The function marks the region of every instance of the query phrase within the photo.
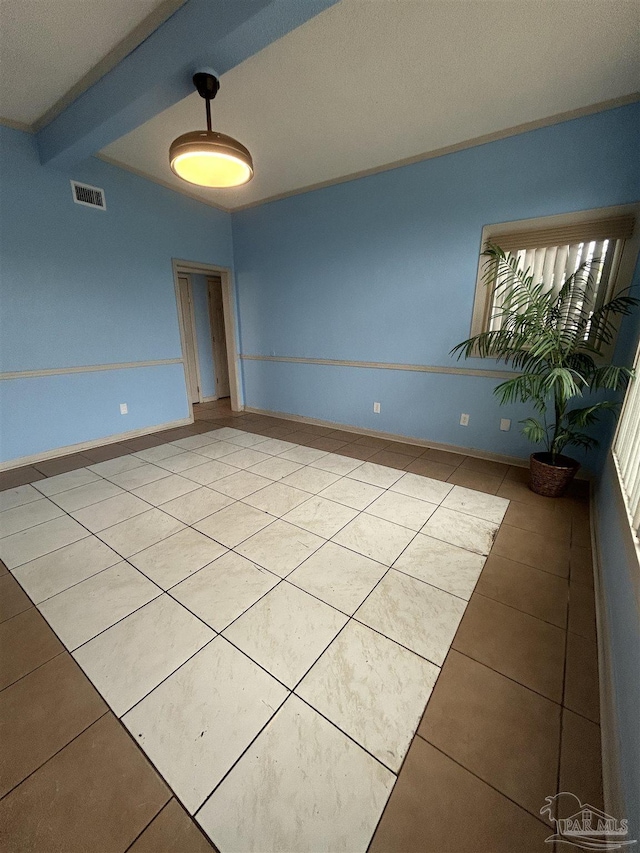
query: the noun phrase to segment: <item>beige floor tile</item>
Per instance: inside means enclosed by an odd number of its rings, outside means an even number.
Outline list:
[[[332,643],[296,689],[296,693],[392,770],[398,772],[440,671],[438,667],[358,622],[351,621]]]
[[[360,554],[331,542],[327,542],[289,575],[288,581],[343,612],[352,615],[387,570],[387,567]]]
[[[443,663],[464,612],[467,603],[450,594],[409,576],[391,569],[380,582],[355,615],[356,619],[429,660],[439,666]]]
[[[318,658],[347,621],[347,616],[290,584],[283,582],[273,589],[224,631],[224,635],[236,646],[279,680],[292,689]]]
[[[236,553],[229,552],[171,589],[171,594],[187,608],[215,630],[219,632],[223,630],[278,583],[279,578]]]
[[[275,850],[315,853],[320,849],[346,853],[365,850],[393,785],[393,774],[297,697],[291,696],[198,814],[198,820],[220,850],[264,851]],[[275,754],[282,756],[276,765],[272,759]]]
[[[285,577],[324,544],[325,540],[319,536],[282,520],[278,520],[235,547],[236,551],[261,566],[281,577]]]

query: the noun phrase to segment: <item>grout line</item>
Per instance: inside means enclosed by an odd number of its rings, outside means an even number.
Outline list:
[[[8,796],[21,785],[41,769],[60,753],[64,750],[79,737],[100,720],[111,712],[108,704],[97,690],[99,696],[104,702],[106,706],[106,710],[74,736],[65,744],[53,753],[38,766],[27,774],[24,778],[4,794],[0,798],[0,802]],[[80,667],[81,674],[85,677],[84,673]]]
[[[223,631],[232,624],[249,610],[270,592],[283,582],[287,582],[298,589],[301,589],[301,591],[311,596],[317,600],[322,602],[326,606],[332,607],[339,612],[347,616],[347,620],[341,629],[323,650],[315,659],[311,665],[306,671],[296,684],[293,689],[289,688],[287,685],[283,685],[289,694],[282,704],[281,704],[277,710],[269,719],[251,742],[247,748],[248,750],[251,745],[255,740],[264,730],[270,723],[273,719],[275,715],[283,706],[287,700],[300,684],[322,656],[333,642],[352,620],[358,622],[360,621],[355,618],[355,615],[360,608],[365,602],[373,592],[381,581],[386,577],[390,570],[391,570],[392,566],[386,567],[386,570],[365,598],[360,604],[359,606],[353,614],[344,614],[344,612],[339,610],[339,608],[336,608],[332,605],[330,605],[320,599],[316,596],[299,587],[296,586],[293,582],[288,580],[291,574],[294,572],[316,553],[320,549],[316,549],[316,550],[310,554],[300,563],[293,569],[284,577],[280,577],[265,567],[262,567],[254,561],[247,558],[242,555],[238,555],[245,559],[249,559],[249,562],[252,562],[258,568],[267,572],[271,574],[275,577],[278,577],[279,579],[273,587],[269,590],[255,602],[254,602],[248,607],[235,619],[227,626],[223,630]],[[229,643],[233,647],[235,648],[248,658],[255,665],[262,669],[266,672],[273,678],[274,678],[273,674],[269,672],[256,661],[251,658],[241,649],[240,649],[224,636],[223,637],[222,632],[219,632],[214,629],[207,623],[202,619],[195,614],[191,613],[193,612],[181,602],[178,602],[171,593],[170,590],[181,583],[199,572],[213,564],[209,563],[199,569],[195,572],[192,573],[185,578],[178,582],[168,589],[166,590],[161,587],[153,581],[151,581],[161,590],[159,595],[166,594],[175,601],[182,607],[184,608],[207,626],[207,628],[214,631],[214,636],[203,646],[199,649],[192,655],[186,660],[189,660],[197,654],[204,648],[211,643],[215,639],[220,636]],[[227,553],[231,553],[238,554],[238,552],[234,550],[244,542],[271,526],[276,520],[284,520],[283,516],[278,516],[274,515],[272,521],[268,523],[265,527],[258,531],[252,534],[230,548],[222,543],[217,543],[224,547],[228,549],[223,555],[215,559],[219,559]],[[344,525],[340,530],[333,534],[333,536],[327,539],[323,536],[321,537],[324,541],[320,547],[322,547],[329,542],[333,542],[333,544],[339,544],[334,542],[333,541],[334,537],[338,535],[341,530],[353,521],[355,521],[358,517],[364,513],[366,513],[366,509],[371,505],[372,501],[362,510],[356,510],[352,507],[349,508],[357,512],[356,516]],[[251,504],[244,504],[245,500],[249,497],[257,492],[262,490],[268,488],[269,485],[273,485],[277,483],[282,483],[282,478],[279,480],[274,480],[270,481],[267,485],[261,487],[253,492],[248,494],[243,497],[245,498],[235,499],[230,496],[226,495],[224,496],[231,499],[235,503],[242,503],[247,506],[251,506]],[[395,564],[402,554],[414,541],[420,531],[412,531],[414,534],[412,538],[402,551],[400,555],[399,554],[394,561]],[[204,488],[208,488],[215,492],[215,480],[210,484],[201,484],[195,483],[196,489],[204,487]],[[233,767],[238,763],[244,754],[245,754],[246,750],[245,750],[232,766],[229,770],[214,789],[214,792],[217,788],[224,780]],[[322,497],[326,500],[331,500],[331,498],[327,498],[320,493],[316,492],[314,493],[308,493],[310,497],[304,500],[301,505],[309,500],[313,497]],[[379,634],[387,639],[391,642],[395,643],[403,648],[406,648],[396,641],[390,638],[378,631],[374,631],[376,630],[369,627],[371,626],[366,626],[369,630],[373,630],[374,632]],[[121,559],[137,571],[138,571],[145,577],[149,577],[145,573],[138,569],[129,562],[130,558],[124,558],[118,555]],[[343,730],[338,726],[332,721],[325,717],[322,713],[318,711],[314,708],[313,710],[317,713],[324,717],[328,722],[340,731]],[[338,475],[338,479],[334,482],[338,482],[342,479],[356,479],[348,476],[355,470],[355,467],[352,471],[345,475]],[[355,741],[348,733],[344,732],[342,733],[355,743],[362,749],[366,752],[369,752],[363,746]],[[163,512],[166,512],[162,508],[162,504],[157,505],[149,504],[150,508],[154,508],[158,509]],[[213,793],[213,790],[207,797],[203,803],[198,808],[194,814],[196,814],[208,800]],[[167,476],[174,475],[178,476],[182,476],[184,472],[173,472],[167,471]],[[299,463],[302,465],[301,471],[305,467],[309,467],[314,468],[314,463]],[[335,451],[328,451],[325,455],[334,454],[341,455],[339,449]],[[404,469],[392,469],[401,472],[399,476],[404,476],[404,473],[409,473]],[[190,528],[196,530],[196,528],[191,524],[187,524],[181,529],[186,529]],[[154,766],[146,752],[142,750],[145,757],[153,767]],[[176,667],[178,668],[172,673],[165,678],[160,684],[167,680],[170,676],[174,674],[180,667]],[[358,460],[359,464],[356,468],[359,467],[367,461],[371,460]],[[267,513],[263,510],[258,510],[254,506],[252,508],[267,515],[271,515],[271,513]],[[310,707],[313,707],[305,700],[298,696],[298,698]],[[386,767],[386,765],[374,756],[372,756],[374,759]],[[241,445],[238,445],[239,449],[249,449],[253,449],[253,446],[249,448],[245,448]],[[447,652],[447,658],[453,645],[453,640],[452,643],[449,647],[449,649]],[[383,494],[388,491],[391,487],[390,486],[383,489]],[[120,723],[121,723],[131,738],[131,734],[122,723],[120,719]],[[152,692],[160,685],[156,685],[153,689],[146,694],[148,696],[150,692]],[[406,759],[407,752],[403,759],[401,767],[403,766]],[[183,805],[178,797],[174,793],[175,799]],[[268,454],[273,457],[271,458],[276,458],[282,454],[276,454],[274,457],[272,454]],[[131,707],[133,708],[143,700],[140,698],[136,704]],[[147,464],[156,464],[153,462],[148,462],[145,460],[141,460]],[[89,531],[89,533],[99,539],[99,536]],[[429,586],[435,586],[425,581],[421,581]],[[341,506],[347,506],[342,504],[338,501],[333,501]],[[286,436],[278,439],[279,440],[286,441]],[[441,590],[450,595],[454,595],[446,590]],[[134,494],[127,489],[124,489],[124,491],[131,494]],[[304,528],[300,528],[306,532],[314,533],[312,531],[308,531]],[[413,457],[407,464],[411,464],[411,461],[416,461]],[[159,543],[159,542],[146,547],[153,547]],[[271,436],[266,436],[265,439],[267,440],[273,437]],[[415,580],[422,580],[419,578],[414,578],[410,575],[408,576],[411,577]],[[407,650],[414,654],[418,654],[410,649]],[[171,537],[164,537],[164,539],[159,541],[161,542]],[[441,666],[437,664],[433,664],[436,666],[441,670]],[[186,810],[187,814],[191,816],[191,814],[187,808]],[[143,607],[152,602],[146,602],[142,607]],[[218,541],[212,537],[208,537],[214,541]],[[428,451],[428,448],[425,448],[424,454]],[[240,471],[246,471],[249,469],[240,469]],[[179,666],[183,666],[187,661],[185,661]],[[318,461],[323,457],[319,457],[318,460],[314,460],[314,462]],[[200,519],[200,522],[193,522],[195,523],[199,523],[204,520],[204,519]],[[516,803],[521,810],[523,807]],[[217,460],[208,459],[208,461],[215,461]],[[503,480],[506,476],[506,472],[504,473]],[[156,599],[152,599],[152,601],[157,599],[160,596],[156,596]],[[554,701],[547,698],[549,697],[543,697],[548,699],[548,701]],[[215,430],[215,422],[213,427],[211,428]],[[360,552],[354,551],[354,553],[360,554]],[[521,685],[528,689],[532,689],[526,687],[526,685]],[[414,738],[417,734],[417,732],[414,732]],[[465,600],[467,604],[469,603],[466,599],[460,599]],[[378,516],[371,516],[372,518],[376,518]],[[565,666],[566,664],[566,653],[565,655]],[[233,503],[228,505],[233,507]],[[500,673],[503,677],[507,677],[501,673]],[[385,806],[385,810],[383,810],[383,815],[386,808],[386,804]],[[288,452],[286,450],[280,453]],[[206,519],[211,516],[205,516]],[[122,715],[128,713],[128,710]],[[389,771],[391,772],[395,775],[394,771]],[[170,790],[172,790],[170,784],[169,786]],[[323,469],[314,469],[317,470],[325,470]],[[283,483],[284,486],[289,484]],[[380,561],[374,560],[375,563]],[[191,451],[197,453],[197,449],[195,451]],[[284,522],[290,524],[292,522]],[[403,528],[408,530],[411,528]],[[202,533],[202,531],[198,531],[196,532]],[[368,555],[360,555],[365,557]],[[482,555],[486,559],[486,555]],[[395,571],[403,571],[398,569]],[[459,598],[457,595],[453,597]],[[480,665],[486,666],[486,664],[482,664]],[[170,501],[165,501],[166,504]],[[135,554],[130,556],[132,557],[136,555]],[[136,745],[140,748],[137,742]],[[159,774],[163,779],[162,774]],[[157,465],[156,465],[156,467],[162,467]],[[218,494],[224,494],[219,492],[218,492]],[[179,518],[175,520],[180,521]],[[140,550],[147,550],[146,548]],[[373,558],[368,557],[369,560]],[[421,654],[417,656],[422,657]],[[381,464],[379,463],[372,463],[375,464]],[[177,534],[173,533],[172,536]],[[123,619],[128,617],[124,616]],[[274,680],[279,681],[277,678]],[[119,718],[115,715],[116,719]],[[239,471],[234,473],[240,473]],[[67,512],[64,509],[63,512]],[[210,515],[216,515],[214,513]],[[371,515],[368,512],[367,515]],[[66,545],[61,547],[67,547]],[[59,548],[54,550],[60,550]],[[529,568],[535,568],[534,566]],[[364,624],[363,622],[358,624]],[[553,624],[552,622],[547,624]],[[456,653],[464,654],[460,652]],[[503,793],[502,796],[506,796]],[[382,820],[382,814],[380,818]],[[257,445],[259,446],[260,441]],[[253,472],[248,471],[252,474]],[[363,482],[361,481],[355,481],[358,482]],[[124,521],[129,520],[128,518]],[[100,571],[104,571],[107,569],[102,570]],[[407,573],[402,572],[406,575]],[[131,615],[130,613],[126,616]],[[546,621],[544,620],[538,620],[541,621]],[[488,785],[489,783],[484,782]],[[305,446],[304,444],[300,446]],[[94,464],[99,464],[98,462]],[[388,465],[384,467],[389,467]],[[162,470],[167,470],[166,468]],[[66,471],[62,473],[67,473]],[[107,479],[106,477],[102,479]],[[377,488],[382,488],[381,486]],[[169,514],[168,512],[164,514]],[[474,515],[470,517],[475,517]],[[122,523],[121,521],[117,523]],[[397,523],[396,521],[392,523]],[[293,526],[298,526],[297,524]],[[340,547],[345,547],[344,545]],[[347,550],[352,550],[351,548]],[[140,553],[139,551],[135,553]],[[89,577],[96,576],[93,575]],[[140,607],[136,609],[141,609]],[[517,609],[516,607],[512,609]],[[136,612],[135,610],[131,612]],[[526,615],[531,615],[530,613]],[[536,616],[532,618],[537,618]],[[122,621],[121,619],[117,621]],[[112,625],[108,627],[113,627]],[[553,627],[558,627],[557,625]],[[104,630],[109,630],[108,628]],[[434,685],[434,690],[436,685]],[[430,695],[434,692],[432,691]],[[535,690],[531,692],[536,692]],[[392,790],[390,794],[391,797]],[[166,803],[164,807],[162,808],[166,807]],[[140,496],[135,495],[136,497]],[[140,498],[138,499],[145,500]],[[78,585],[74,584],[73,586]],[[429,660],[424,658],[422,659]],[[444,663],[441,665],[444,666]],[[438,589],[440,588],[434,587]],[[89,640],[85,642],[89,642]],[[174,518],[176,517],[171,516]],[[554,576],[558,577],[557,575]],[[82,581],[78,582],[81,583]],[[439,672],[438,677],[439,679]],[[371,753],[368,754],[372,755]],[[255,433],[258,434],[260,433]],[[235,451],[230,451],[233,452]],[[350,458],[352,457],[347,457]],[[76,470],[78,469],[73,469]],[[329,472],[332,473],[334,472]],[[234,475],[229,475],[232,476]],[[165,478],[160,478],[163,479]],[[195,481],[190,481],[193,482]],[[123,487],[118,487],[121,488]],[[290,487],[293,488],[295,487]],[[172,500],[174,499],[169,499]],[[94,505],[96,504],[91,504]],[[65,513],[68,514],[70,513]],[[76,520],[78,519],[73,519]],[[185,522],[180,522],[183,523]],[[404,525],[399,525],[402,526]],[[181,531],[176,531],[179,532]],[[203,534],[206,535],[208,534]],[[319,534],[314,534],[317,535]],[[53,552],[48,552],[51,553]],[[36,559],[38,558],[33,558]],[[31,561],[26,561],[29,562]],[[23,565],[25,564],[20,564]],[[19,567],[14,567],[17,568]],[[96,573],[97,574],[100,572]],[[510,605],[505,605],[508,606]],[[520,611],[523,612],[525,611]],[[116,624],[118,623],[113,623]],[[102,633],[104,632],[99,632]],[[445,660],[446,662],[446,657]],[[432,663],[434,662],[429,662]],[[86,673],[85,676],[86,678]],[[512,680],[514,679],[509,679]],[[436,683],[437,685],[437,680]],[[520,682],[515,682],[518,683]],[[543,694],[538,694],[541,695]],[[145,698],[147,697],[142,697]],[[135,739],[134,742],[135,744]],[[390,768],[385,768],[388,769]]]
[[[424,737],[420,736],[422,740],[428,744],[461,768],[492,789],[501,796],[512,803],[522,811],[535,818],[547,828],[552,835],[555,832],[553,826],[542,819],[539,813],[532,812],[527,808],[499,789],[490,782],[480,776],[475,772],[464,765],[459,761],[432,742]]]

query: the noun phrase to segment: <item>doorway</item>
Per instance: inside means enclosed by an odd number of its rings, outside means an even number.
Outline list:
[[[220,276],[209,276],[207,280],[207,290],[211,337],[212,341],[216,399],[222,399],[230,396],[230,388],[224,312],[222,290],[222,281]]]
[[[196,403],[205,403],[229,397],[231,411],[241,411],[238,356],[236,338],[236,321],[235,302],[230,270],[183,261],[174,260],[173,265],[186,386],[190,409]]]
[[[197,334],[195,322],[195,312],[193,302],[193,290],[190,276],[181,273],[178,277],[178,291],[179,297],[178,301],[182,327],[184,331],[184,345],[183,354],[188,397],[191,404],[201,402],[199,361],[197,350]]]

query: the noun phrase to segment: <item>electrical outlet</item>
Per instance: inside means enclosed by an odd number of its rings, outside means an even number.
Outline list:
[[[374,402],[373,407],[373,412],[377,414],[381,413],[381,406],[379,402]]]
[[[469,422],[469,414],[463,413],[460,418],[460,425],[464,426],[468,426]]]
[[[500,421],[500,430],[503,431],[509,431],[511,427],[511,421],[510,419],[502,418]]]
[[[121,403],[120,406],[120,415],[124,415],[128,414],[128,404],[126,403]]]

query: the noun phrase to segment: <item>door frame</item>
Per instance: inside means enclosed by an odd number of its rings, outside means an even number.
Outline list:
[[[238,334],[236,298],[232,272],[230,268],[173,258],[172,263],[173,277],[181,343],[183,369],[185,374],[185,388],[187,384],[187,378],[185,332],[182,321],[182,314],[179,303],[180,297],[178,279],[179,274],[191,274],[216,275],[221,278],[222,288],[223,311],[225,323],[225,334],[229,377],[231,410],[236,411],[242,411],[244,407],[240,377],[240,366],[238,344]],[[194,418],[192,404],[189,400],[189,413],[192,421]],[[196,339],[196,354],[197,352],[197,337]]]
[[[182,309],[180,294],[179,278],[182,277],[186,279],[188,292],[189,308],[190,332],[193,344],[195,375],[195,379],[199,404],[202,400],[200,362],[198,350],[197,332],[195,320],[195,309],[193,299],[193,288],[191,278],[189,273],[183,270],[179,270],[176,279],[178,289],[179,311],[179,319],[181,327],[183,363],[187,388],[189,392],[188,372],[187,369],[188,360],[186,356],[186,331],[184,328],[184,313]]]

